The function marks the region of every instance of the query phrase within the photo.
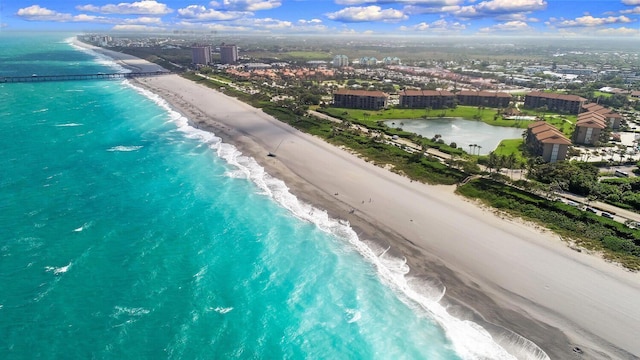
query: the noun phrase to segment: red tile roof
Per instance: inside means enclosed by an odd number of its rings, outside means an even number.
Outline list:
[[[581,120],[576,123],[576,127],[597,128],[602,129],[606,128],[606,124],[598,120],[594,119],[583,119],[585,120]]]
[[[401,95],[406,96],[453,96],[456,95],[448,91],[429,90],[425,90],[405,89],[401,94]]]
[[[571,141],[563,135],[554,129],[550,129],[536,135],[536,137],[541,143],[548,144],[558,144],[571,145]]]
[[[513,96],[511,94],[502,92],[479,91],[478,91],[463,90],[459,92],[458,91],[457,95],[468,96],[493,97],[508,98],[510,98]]]
[[[536,138],[539,142],[544,143],[560,144],[571,145],[571,141],[567,138],[558,130],[554,127],[543,121],[538,121],[528,125],[529,130]]]
[[[334,94],[344,95],[359,96],[380,97],[387,97],[389,96],[385,93],[381,91],[356,90],[350,89],[346,89],[342,88],[335,91],[334,90]]]
[[[576,101],[583,102],[587,100],[587,99],[581,97],[576,95],[562,94],[556,93],[536,92],[532,92],[526,95],[528,96],[539,97],[553,99],[557,99],[569,101]]]

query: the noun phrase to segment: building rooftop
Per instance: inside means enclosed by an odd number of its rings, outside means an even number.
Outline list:
[[[558,130],[554,127],[543,121],[538,121],[533,123],[528,126],[529,130],[535,137],[539,142],[543,143],[560,144],[571,145],[571,141],[567,138]]]
[[[556,99],[570,101],[576,101],[583,102],[588,100],[586,99],[576,95],[562,94],[557,93],[537,92],[530,92],[525,96],[539,97],[551,99]]]
[[[459,92],[458,91],[457,95],[466,96],[471,96],[490,97],[511,98],[512,98],[512,95],[508,93],[501,92],[479,91],[463,90]]]
[[[344,95],[359,96],[380,97],[387,97],[389,96],[385,93],[381,91],[356,90],[348,89],[341,88],[334,91],[334,94]]]
[[[422,90],[406,89],[400,93],[400,95],[405,96],[454,96],[456,95],[451,92],[447,91],[429,90]]]

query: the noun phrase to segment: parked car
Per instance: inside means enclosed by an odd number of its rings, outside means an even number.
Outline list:
[[[596,214],[597,212],[597,210],[593,208],[589,207],[588,206],[585,210],[592,213]]]
[[[602,211],[601,216],[611,219],[615,218],[613,216],[613,215],[607,212],[603,212]]]
[[[571,206],[578,207],[579,205],[579,204],[573,201],[569,200],[567,200],[566,203]]]

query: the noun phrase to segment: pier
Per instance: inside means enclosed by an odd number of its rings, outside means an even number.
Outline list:
[[[104,73],[86,74],[64,75],[40,75],[34,74],[30,76],[0,76],[0,83],[15,83],[38,82],[65,81],[92,80],[104,80],[125,79],[141,77],[145,77],[165,75],[171,74],[171,72],[161,71],[157,71],[155,72],[141,72],[119,73]]]

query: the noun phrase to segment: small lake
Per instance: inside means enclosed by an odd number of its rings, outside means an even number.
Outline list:
[[[500,142],[505,139],[521,139],[524,129],[511,127],[502,127],[489,125],[479,121],[460,118],[435,118],[427,120],[421,119],[400,119],[390,120],[383,122],[388,126],[394,128],[400,127],[406,131],[415,133],[427,138],[433,138],[434,135],[439,134],[442,136],[442,140],[447,144],[455,142],[458,147],[469,152],[469,144],[476,144],[482,147],[472,149],[473,153],[485,155],[496,149]]]

